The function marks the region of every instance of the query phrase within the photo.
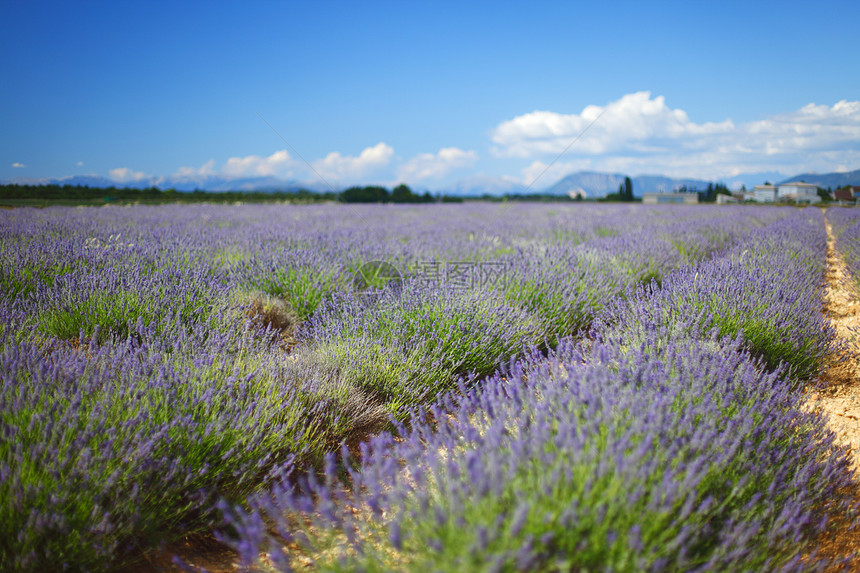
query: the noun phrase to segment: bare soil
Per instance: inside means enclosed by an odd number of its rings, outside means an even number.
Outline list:
[[[153,573],[157,572],[176,573],[191,571],[200,572],[207,571],[211,573],[255,573],[259,570],[238,567],[239,559],[237,553],[208,534],[189,536],[182,540],[169,544],[158,550],[145,554],[138,563],[120,569],[117,573]],[[180,558],[185,567],[174,561],[174,555]]]
[[[853,470],[857,476],[860,469],[860,292],[846,269],[844,261],[835,247],[835,238],[828,222],[827,227],[828,238],[826,284],[823,311],[836,331],[839,348],[821,378],[819,387],[808,392],[808,407],[828,415],[828,427],[835,433],[838,444],[849,447]],[[851,571],[860,571],[860,529],[856,521],[844,516],[838,521],[838,530],[819,539],[819,555],[836,560],[847,559],[847,568]],[[854,494],[860,501],[860,486]]]
[[[848,274],[841,256],[835,248],[832,232],[828,223],[828,247],[826,279],[827,283],[823,311],[830,320],[843,347],[833,359],[821,380],[822,384],[819,390],[808,395],[815,408],[830,416],[830,426],[837,435],[840,443],[851,448],[854,470],[860,469],[860,352],[860,293]]]

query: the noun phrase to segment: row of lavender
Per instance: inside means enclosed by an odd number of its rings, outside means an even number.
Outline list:
[[[286,461],[303,468],[315,466],[324,454],[386,426],[390,413],[402,420],[409,408],[430,402],[459,376],[471,379],[490,372],[528,345],[553,348],[562,337],[587,330],[606,303],[638,285],[712,256],[728,253],[748,232],[786,218],[788,211],[609,207],[559,208],[532,206],[512,211],[507,207],[242,207],[187,207],[24,210],[0,213],[0,322],[2,389],[0,393],[0,570],[42,570],[46,567],[80,570],[110,569],[173,536],[217,524],[216,497],[240,501]],[[378,260],[387,261],[407,277],[398,288],[356,292],[355,272]],[[288,353],[280,350],[284,336],[284,328],[299,346]],[[463,284],[453,267],[483,278]],[[477,271],[502,268],[487,278]]]
[[[540,570],[683,571],[820,570],[832,564],[817,559],[810,544],[829,527],[828,518],[851,509],[844,492],[851,481],[846,452],[836,447],[822,417],[805,409],[796,384],[814,375],[828,351],[830,328],[820,313],[820,291],[826,245],[822,212],[806,209],[755,231],[724,255],[668,274],[660,288],[640,289],[606,308],[593,328],[591,344],[566,338],[547,356],[535,350],[475,386],[442,396],[428,413],[420,412],[397,430],[401,440],[385,434],[370,441],[357,463],[330,455],[323,478],[308,477],[287,464],[282,481],[269,492],[252,498],[252,510],[227,509],[239,536],[236,546],[249,563],[263,551],[277,570],[287,571],[310,558],[319,571],[527,571]]]
[[[842,256],[848,269],[856,284],[860,284],[860,213],[857,209],[845,208],[830,208],[827,213],[827,219],[831,226],[832,231],[836,240],[836,248]]]

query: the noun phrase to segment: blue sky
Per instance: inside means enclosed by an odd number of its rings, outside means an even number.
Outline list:
[[[854,170],[860,168],[860,56],[854,44],[860,7],[857,2],[788,3],[784,2],[394,2],[390,3],[302,2],[51,2],[7,0],[0,4],[0,52],[3,86],[0,97],[0,179],[101,175],[121,181],[149,181],[151,177],[264,176],[318,182],[316,171],[333,185],[406,182],[418,188],[441,189],[457,181],[510,180],[546,187],[566,173],[582,169],[718,179],[741,173]]]

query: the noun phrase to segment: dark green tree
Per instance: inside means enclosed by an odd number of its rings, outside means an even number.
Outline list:
[[[632,181],[631,181],[630,177],[625,177],[624,184],[623,193],[620,189],[619,191],[622,196],[622,200],[630,202],[634,200]]]
[[[418,197],[414,195],[409,187],[404,184],[400,184],[392,190],[391,197],[391,201],[395,203],[410,203],[417,202]]]
[[[351,187],[343,191],[340,196],[341,201],[347,203],[383,203],[389,200],[389,191],[383,187],[375,186],[368,186],[366,187]]]

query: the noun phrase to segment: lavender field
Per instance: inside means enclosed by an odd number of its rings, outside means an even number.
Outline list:
[[[192,532],[215,531],[250,564],[285,572],[308,565],[323,571],[668,571],[817,570],[828,566],[814,554],[815,540],[832,528],[832,519],[851,509],[848,453],[836,445],[821,416],[803,407],[803,387],[815,381],[833,347],[833,331],[820,311],[826,246],[825,214],[816,208],[650,206],[613,204],[470,204],[462,205],[185,206],[23,209],[0,212],[0,571],[112,571],[134,563],[149,551]],[[853,276],[860,276],[860,219],[852,209],[826,212]]]

